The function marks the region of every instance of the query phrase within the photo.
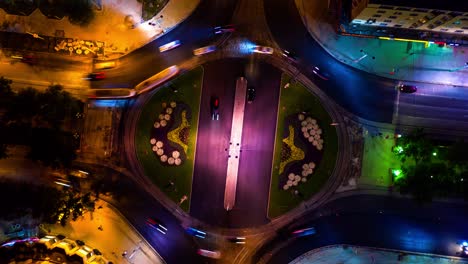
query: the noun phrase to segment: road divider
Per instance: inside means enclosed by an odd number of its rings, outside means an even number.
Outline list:
[[[142,82],[138,84],[135,88],[137,95],[147,92],[151,90],[161,84],[169,80],[173,77],[179,73],[180,69],[175,65],[173,65],[156,74]]]
[[[96,89],[89,89],[88,94],[88,99],[125,99],[133,97],[149,91],[169,80],[178,74],[180,71],[179,67],[173,65],[156,74],[142,82],[137,85],[134,89],[128,88],[118,88]]]

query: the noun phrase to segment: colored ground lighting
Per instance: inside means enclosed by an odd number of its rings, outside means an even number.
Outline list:
[[[399,154],[403,152],[403,147],[399,146],[397,146],[394,148],[395,152]]]
[[[433,152],[432,154],[433,156],[437,156],[437,152]]]
[[[401,169],[392,169],[392,171],[391,171],[395,181],[396,181],[404,176],[404,174],[403,174]]]

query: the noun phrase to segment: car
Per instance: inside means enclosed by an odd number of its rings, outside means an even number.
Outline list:
[[[175,41],[170,42],[159,47],[159,50],[161,53],[164,52],[171,50],[175,48],[176,48],[181,45],[181,42],[179,40],[175,40]]]
[[[32,64],[30,65],[35,64],[37,63],[36,57],[32,55],[24,55],[21,60],[23,63]]]
[[[88,74],[86,79],[93,81],[101,80],[105,79],[105,73],[103,72],[93,72]]]
[[[413,93],[417,91],[417,87],[413,85],[399,84],[397,87],[400,92],[405,93]]]
[[[213,96],[210,101],[211,115],[212,120],[219,120],[219,103],[220,105],[219,98],[217,96]]]
[[[268,54],[273,54],[273,48],[265,46],[255,46],[252,51],[255,53]]]
[[[220,251],[214,251],[203,249],[198,249],[197,252],[199,255],[215,259],[219,259],[221,256],[221,255]]]
[[[193,54],[196,56],[197,56],[208,53],[212,52],[216,50],[216,46],[212,45],[203,47],[193,50]]]
[[[74,187],[72,186],[72,182],[68,180],[64,179],[60,177],[54,177],[54,183],[61,186],[69,188],[70,188]]]
[[[305,228],[296,230],[292,232],[291,231],[291,235],[295,237],[300,237],[305,236],[312,235],[316,233],[315,228],[311,227],[309,228]]]
[[[247,91],[247,101],[248,103],[252,103],[253,99],[254,100],[256,96],[256,91],[254,87],[252,86],[248,86]]]
[[[206,232],[204,232],[195,228],[191,227],[190,227],[186,229],[186,232],[190,235],[195,236],[201,238],[203,238],[203,240],[206,236]]]
[[[163,234],[166,234],[167,230],[168,230],[163,223],[155,218],[149,218],[146,220],[146,224],[150,227],[157,230],[159,232]]]
[[[291,52],[287,50],[283,50],[282,55],[287,58],[294,60],[297,60],[297,55],[293,52]]]
[[[231,237],[226,239],[228,240],[228,241],[232,243],[239,244],[245,244],[245,242],[246,238],[244,237]]]
[[[464,241],[460,243],[461,254],[464,256],[467,256],[468,254],[468,242]]]
[[[217,34],[230,33],[235,32],[235,27],[232,25],[226,25],[224,26],[218,26],[214,28],[214,33]]]
[[[321,71],[319,67],[315,66],[312,68],[312,72],[320,78],[324,80],[328,80],[329,79],[328,74],[325,73]]]

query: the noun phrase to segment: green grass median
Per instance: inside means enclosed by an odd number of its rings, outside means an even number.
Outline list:
[[[199,67],[182,75],[159,89],[146,104],[142,110],[135,135],[135,144],[137,156],[147,176],[169,197],[178,204],[184,195],[188,198],[180,205],[183,210],[188,211],[190,199],[198,124],[199,107],[203,76],[203,68]],[[153,138],[163,144],[163,148],[164,154],[170,159],[174,150],[180,152],[181,165],[170,164],[169,160],[163,161],[162,155],[157,154],[157,149],[156,144],[149,141]],[[179,133],[184,143],[180,141],[175,142],[168,139],[174,138],[174,131],[178,132],[182,130],[184,131]],[[188,121],[189,129],[182,129],[183,117]],[[161,119],[160,116],[169,115],[168,120]],[[175,107],[171,107],[171,102],[176,103]]]
[[[330,125],[332,120],[317,97],[311,93],[300,83],[291,81],[291,76],[283,74],[281,82],[281,92],[279,106],[273,163],[272,176],[270,190],[268,217],[271,219],[279,216],[298,206],[301,202],[309,199],[323,187],[329,178],[334,169],[337,157],[338,147],[338,142],[336,128]],[[301,123],[298,119],[299,113],[315,119],[322,132],[321,137],[323,140],[323,150],[318,150],[304,138],[301,128]],[[288,137],[288,132],[290,127],[294,127],[294,145],[305,153],[303,160],[298,160],[290,162],[284,166],[284,170],[280,172],[282,157],[285,152],[281,150],[284,146],[283,139]],[[299,182],[296,186],[292,186],[286,190],[283,189],[289,174],[292,173],[301,175],[303,165],[312,161],[316,163],[313,173],[307,176],[305,182]],[[287,89],[283,88],[287,83],[291,83]]]

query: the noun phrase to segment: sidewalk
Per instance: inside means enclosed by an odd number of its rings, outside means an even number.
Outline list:
[[[304,23],[310,33],[322,46],[325,50],[338,60],[348,65],[380,76],[399,80],[459,86],[468,86],[468,68],[462,68],[468,60],[468,47],[439,47],[433,44],[426,48],[423,43],[414,43],[398,41],[373,39],[343,36],[337,35],[330,24],[326,22],[327,10],[327,0],[312,1],[302,0],[294,0]]]
[[[102,252],[103,256],[114,263],[155,263],[153,264],[165,263],[153,248],[147,244],[143,237],[129,224],[125,220],[115,209],[101,200],[96,203],[96,210],[92,213],[87,213],[76,221],[72,221],[64,227],[58,224],[45,228],[50,228],[52,234],[61,234],[73,240],[82,240],[85,244]],[[124,258],[122,253],[126,250],[127,254]],[[101,226],[102,231],[97,228]],[[99,205],[103,208],[98,209]]]
[[[119,57],[140,47],[174,28],[191,14],[199,4],[200,0],[170,0],[166,6],[151,20],[142,23],[142,5],[136,0],[102,0],[102,10],[95,10],[95,19],[86,27],[82,27],[71,24],[66,17],[60,20],[47,18],[37,9],[29,16],[19,16],[6,14],[3,9],[0,9],[0,21],[5,24],[9,25],[8,30],[20,33],[30,32],[45,36],[56,36],[56,30],[63,30],[65,38],[70,38],[89,41],[100,41],[105,42],[106,52],[108,59],[112,58]],[[130,25],[133,23],[136,27],[133,30]],[[154,26],[150,25],[150,21]]]
[[[81,240],[89,246],[97,249],[102,252],[103,256],[114,263],[165,263],[154,249],[146,243],[144,239],[125,219],[117,210],[100,199],[96,204],[96,208],[94,213],[87,213],[76,221],[72,221],[64,227],[58,224],[44,226],[45,230],[50,230],[49,234],[61,234],[73,240]],[[9,149],[10,158],[0,160],[0,177],[36,184],[50,184],[50,177],[43,177],[44,173],[39,166],[24,157],[28,149],[21,146],[16,146]],[[122,257],[123,251],[127,251],[127,260]],[[102,225],[102,232],[97,228]],[[103,208],[98,209],[99,205]]]
[[[308,252],[292,261],[291,264],[305,264],[309,263],[320,264],[352,264],[356,263],[385,264],[393,264],[397,263],[402,264],[447,264],[452,263],[467,264],[468,262],[459,258],[454,258],[428,254],[423,254],[408,252],[403,252],[383,249],[353,246],[349,246],[345,248],[339,244],[334,246],[324,247]],[[402,258],[402,260],[398,260],[398,256],[403,253],[405,254]]]

